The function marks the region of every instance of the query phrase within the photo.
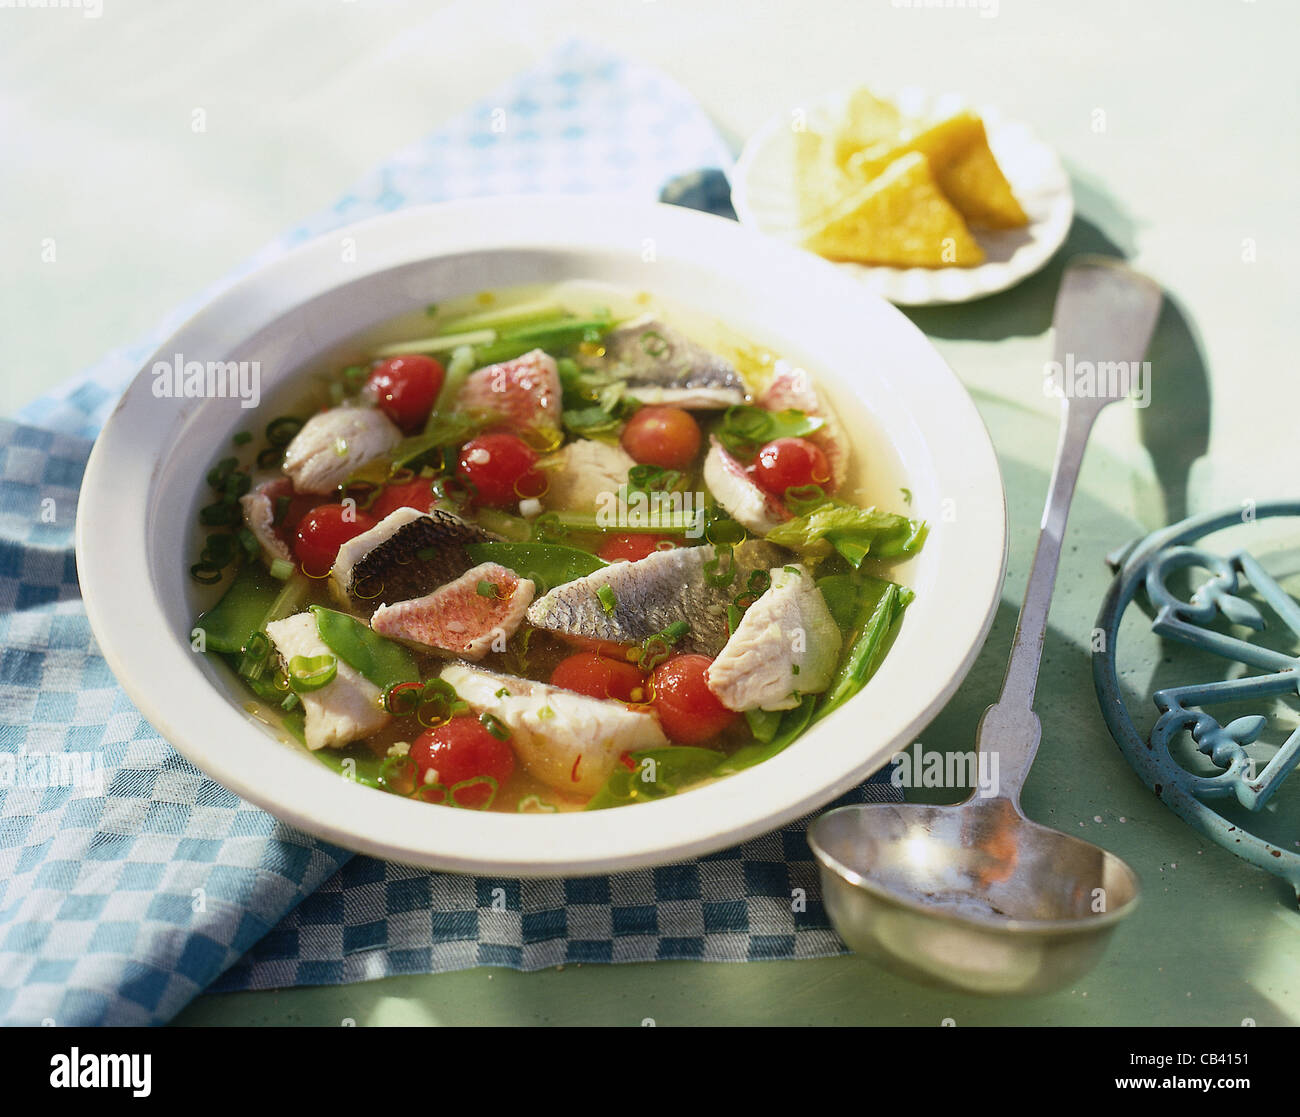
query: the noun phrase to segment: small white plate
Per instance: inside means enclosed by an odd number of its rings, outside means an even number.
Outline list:
[[[964,302],[1004,290],[1041,269],[1066,239],[1073,217],[1073,200],[1069,179],[1055,151],[1036,137],[1026,125],[1005,119],[997,109],[985,106],[975,108],[986,125],[989,143],[1016,196],[1031,220],[1027,227],[1011,230],[975,230],[975,236],[986,256],[986,262],[974,268],[901,268],[844,263],[836,265],[894,304],[920,306]],[[794,127],[797,121],[811,131],[833,131],[843,117],[849,92],[822,97],[799,109],[771,119],[748,140],[732,174],[732,201],[741,223],[794,244],[799,244],[796,200],[793,189]],[[939,120],[970,106],[957,94],[933,96],[914,86],[888,96],[908,116]]]

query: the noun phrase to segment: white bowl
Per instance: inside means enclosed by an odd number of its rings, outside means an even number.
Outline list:
[[[973,231],[985,254],[985,262],[975,267],[905,268],[839,262],[834,265],[858,280],[867,289],[899,305],[919,306],[961,303],[1003,291],[1043,268],[1067,237],[1073,218],[1073,197],[1069,178],[1056,153],[1024,124],[1006,118],[995,106],[975,107],[985,124],[991,149],[1030,221],[1024,229]],[[788,112],[770,119],[748,140],[731,176],[733,204],[741,223],[794,244],[802,239],[795,193],[793,119]],[[950,93],[936,96],[911,85],[887,96],[909,117],[939,120],[969,106],[962,96]],[[844,114],[850,91],[819,97],[800,109],[802,123],[811,131],[834,132]]]
[[[83,483],[77,526],[78,569],[90,623],[107,662],[141,712],[182,754],[222,785],[289,823],[339,845],[394,860],[446,870],[521,876],[574,875],[665,863],[710,852],[780,826],[826,803],[877,770],[937,712],[963,679],[989,627],[1000,593],[1005,557],[1005,509],[999,469],[986,431],[970,398],[931,345],[899,312],[823,261],[714,217],[678,208],[585,197],[491,199],[405,210],[315,240],[268,264],[215,299],[160,349],[131,384],[94,447]],[[413,802],[345,781],[298,746],[281,743],[246,711],[228,680],[189,646],[195,598],[188,572],[195,519],[208,467],[228,452],[231,434],[268,420],[228,399],[158,399],[153,392],[154,360],[260,360],[265,396],[324,353],[380,321],[456,294],[566,278],[589,278],[652,292],[710,315],[805,366],[835,393],[861,402],[887,437],[913,495],[912,513],[931,520],[930,540],[902,577],[918,592],[891,652],[863,692],[780,755],[750,770],[677,797],[632,807],[555,816],[471,812]]]

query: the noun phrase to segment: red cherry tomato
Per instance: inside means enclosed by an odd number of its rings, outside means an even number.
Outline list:
[[[577,653],[561,661],[555,668],[550,679],[551,685],[600,699],[614,698],[624,702],[641,703],[648,699],[648,687],[644,672],[634,663],[624,660],[618,660],[591,653]]]
[[[753,468],[754,479],[764,489],[775,496],[784,497],[787,489],[816,485],[828,493],[832,487],[831,473],[825,453],[813,443],[803,438],[787,437],[770,442],[761,448]]]
[[[293,544],[294,554],[304,571],[316,577],[323,577],[334,564],[339,548],[347,541],[376,526],[377,521],[368,513],[340,504],[325,504],[312,509],[299,522]]]
[[[477,504],[503,508],[525,497],[539,497],[546,489],[546,480],[535,467],[537,453],[517,436],[503,433],[482,435],[464,444],[460,455],[457,476],[463,481],[473,485]]]
[[[608,537],[598,552],[598,557],[608,562],[623,561],[634,561],[644,558],[658,550],[669,549],[660,544],[674,544],[673,536],[647,533],[634,533]]]
[[[695,654],[681,654],[668,659],[654,670],[652,687],[654,707],[665,733],[676,744],[697,744],[712,738],[732,724],[740,715],[724,706],[707,686],[706,673],[712,662],[711,657]]]
[[[417,479],[407,483],[387,485],[367,511],[378,521],[383,519],[400,508],[407,507],[428,513],[435,499],[431,481],[427,479]]]
[[[621,436],[621,443],[625,451],[638,463],[654,465],[667,469],[684,469],[691,465],[700,449],[701,435],[699,426],[689,413],[679,408],[662,406],[640,407],[627,422]]]
[[[478,777],[487,777],[495,781],[498,788],[504,785],[514,772],[515,760],[510,744],[493,734],[476,714],[461,714],[422,734],[412,743],[409,754],[418,769],[418,787],[434,782],[450,790],[456,784]],[[495,796],[492,786],[486,782],[460,789],[454,796],[456,806],[484,809]]]
[[[367,390],[373,394],[379,408],[397,425],[409,433],[423,425],[431,412],[444,380],[445,370],[438,361],[426,355],[404,355],[387,359],[373,369],[367,380]]]

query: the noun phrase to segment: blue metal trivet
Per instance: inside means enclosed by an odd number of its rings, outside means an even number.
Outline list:
[[[1241,509],[1188,519],[1150,535],[1112,560],[1117,574],[1106,595],[1096,625],[1103,639],[1094,641],[1093,664],[1094,681],[1107,726],[1134,770],[1165,804],[1208,839],[1291,884],[1300,900],[1300,853],[1267,842],[1221,816],[1214,805],[1233,800],[1253,813],[1262,810],[1300,760],[1300,728],[1293,732],[1260,771],[1247,750],[1268,724],[1265,716],[1245,716],[1222,725],[1206,708],[1222,702],[1300,695],[1300,656],[1281,653],[1208,627],[1218,618],[1262,632],[1269,622],[1239,591],[1247,582],[1282,623],[1300,640],[1300,606],[1264,569],[1250,552],[1241,548],[1222,555],[1191,545],[1203,537],[1244,521]],[[1193,646],[1230,663],[1243,664],[1264,673],[1238,678],[1156,690],[1151,696],[1160,715],[1147,741],[1139,734],[1125,705],[1117,676],[1118,632],[1123,615],[1141,588],[1152,610],[1151,630],[1160,636]],[[1219,771],[1209,776],[1193,773],[1174,757],[1171,747],[1184,730]],[[1211,573],[1185,602],[1166,587],[1170,574],[1191,567]],[[1254,518],[1300,517],[1300,502],[1275,502],[1255,507]]]

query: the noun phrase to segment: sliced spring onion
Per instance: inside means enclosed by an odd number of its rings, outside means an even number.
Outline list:
[[[603,609],[606,614],[612,614],[616,609],[618,604],[616,595],[612,588],[608,585],[602,585],[596,590],[596,595]]]
[[[288,445],[304,425],[303,421],[293,416],[281,416],[271,421],[266,428],[266,439],[271,446],[280,447]]]
[[[452,351],[462,346],[476,346],[488,344],[496,340],[496,330],[482,329],[447,335],[442,335],[393,343],[379,347],[374,352],[375,357],[384,358],[408,354],[427,354]]]
[[[226,480],[235,470],[238,466],[238,459],[234,457],[227,457],[219,461],[207,474],[207,482],[210,487],[220,490],[224,488]]]
[[[295,656],[290,659],[288,665],[288,675],[291,688],[297,694],[307,693],[323,688],[335,679],[337,672],[337,658],[331,654],[311,657]]]
[[[272,577],[280,581],[286,581],[293,576],[295,569],[293,562],[282,558],[277,558],[271,563],[270,570]]]
[[[704,562],[702,572],[704,580],[708,585],[719,588],[729,586],[736,578],[737,569],[733,549],[729,546],[718,545],[715,549],[714,557]]]
[[[488,712],[480,713],[479,721],[492,736],[501,741],[509,741],[511,734],[509,728],[496,716]]]
[[[815,484],[786,488],[783,501],[791,512],[797,515],[802,515],[826,503],[829,498],[822,486]]]
[[[629,469],[627,487],[630,492],[639,491],[648,492],[671,492],[676,490],[686,477],[681,471],[641,463]]]
[[[240,431],[232,436],[232,441],[235,445],[240,446],[244,445],[251,441],[253,437],[252,433],[247,431]]]
[[[500,330],[523,326],[560,317],[566,313],[565,308],[555,300],[540,300],[530,303],[522,303],[459,316],[444,323],[440,333],[457,333],[471,330],[488,329]]]
[[[450,410],[466,379],[476,366],[475,351],[472,345],[461,345],[452,351],[451,356],[446,367],[446,374],[429,421],[433,422],[435,416]]]
[[[480,580],[477,584],[476,591],[479,596],[495,599],[499,598],[500,594],[500,587],[496,584],[487,580]]]
[[[540,322],[535,325],[501,332],[495,341],[479,344],[475,358],[482,366],[512,359],[535,348],[541,348],[547,351],[566,348],[594,337],[599,338],[615,324],[608,318],[585,319],[568,317],[554,322]]]
[[[247,679],[260,679],[264,674],[270,660],[272,649],[271,641],[265,632],[259,630],[251,635],[245,644],[238,666],[238,674]]]
[[[207,563],[197,563],[190,566],[190,574],[193,579],[203,585],[212,585],[222,581],[222,568]]]
[[[235,504],[227,502],[218,502],[200,508],[199,517],[200,523],[205,526],[234,526],[240,522],[241,516],[239,507]]]
[[[651,670],[669,657],[672,649],[691,629],[687,621],[678,621],[670,624],[660,631],[645,639],[642,643],[638,659],[639,666],[646,671]]]
[[[424,684],[416,714],[418,722],[426,728],[433,728],[446,722],[458,713],[468,709],[468,704],[461,700],[451,684],[439,678],[429,680]]]
[[[384,691],[382,702],[384,710],[391,715],[397,717],[413,715],[419,707],[424,688],[423,684],[417,680],[392,684]]]

